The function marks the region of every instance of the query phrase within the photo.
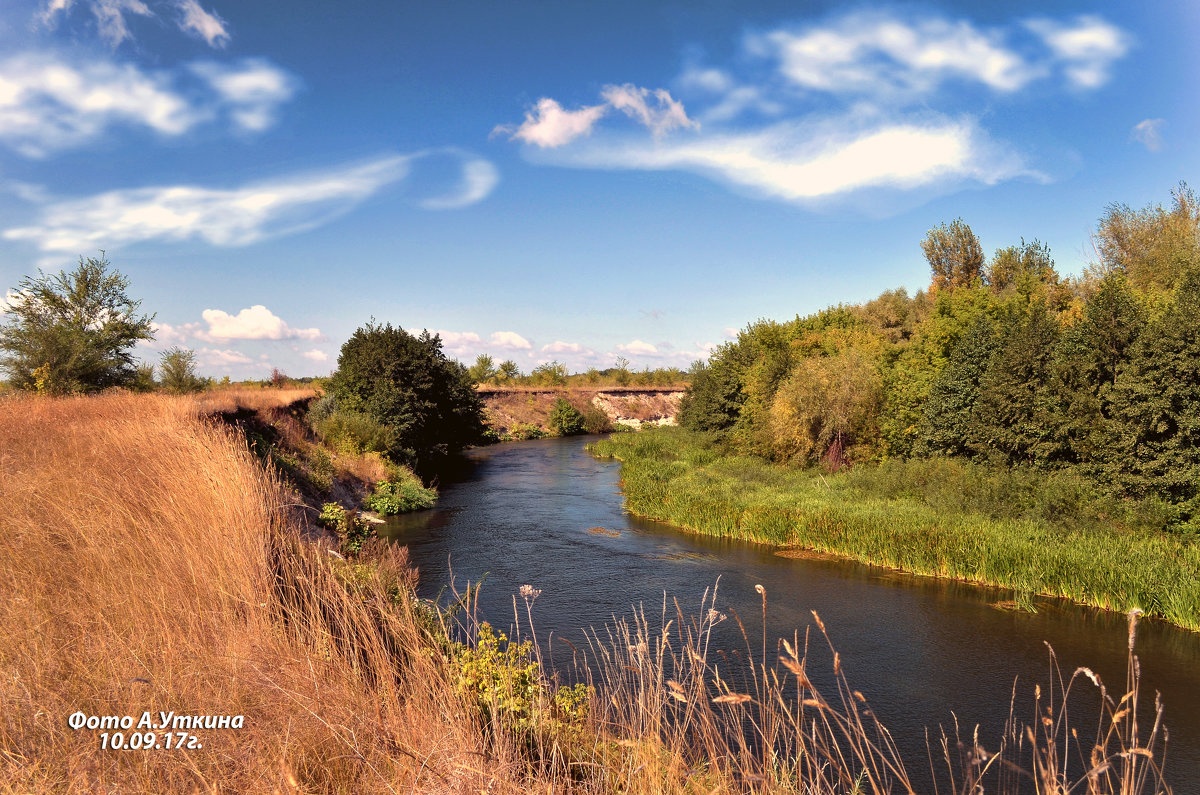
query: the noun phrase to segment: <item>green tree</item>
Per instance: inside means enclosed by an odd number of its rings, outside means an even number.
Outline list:
[[[968,455],[971,451],[972,432],[981,383],[997,346],[993,323],[987,315],[980,315],[975,320],[951,355],[950,360],[932,382],[924,408],[917,441],[913,450],[916,455]]]
[[[164,352],[160,360],[161,384],[168,391],[175,394],[182,394],[201,391],[207,386],[206,380],[196,376],[195,365],[196,355],[194,351],[176,346]]]
[[[521,372],[519,366],[512,360],[504,360],[499,366],[497,376],[497,380],[501,382],[510,382],[521,377]]]
[[[138,341],[152,339],[152,316],[137,315],[141,303],[128,297],[129,279],[110,268],[101,251],[101,258],[80,259],[77,269],[52,276],[41,273],[36,277],[26,277],[18,284],[5,321],[0,328],[0,364],[16,387],[56,393],[92,392],[113,386],[129,386],[138,377],[131,350]]]
[[[1112,429],[1108,446],[1109,456],[1100,472],[1127,494],[1136,497],[1157,496],[1181,507],[1181,518],[1196,523],[1200,516],[1200,326],[1200,270],[1194,270],[1185,277],[1164,317],[1148,326],[1131,346],[1128,364],[1117,374],[1112,400]]]
[[[979,239],[962,219],[958,218],[948,225],[944,223],[929,231],[920,245],[931,268],[933,286],[938,289],[949,290],[970,286],[973,280],[982,276],[984,257]]]
[[[487,354],[479,354],[474,363],[468,370],[469,375],[473,382],[477,384],[481,384],[489,382],[495,379],[497,372],[492,357]]]
[[[615,362],[615,380],[618,385],[624,386],[629,384],[631,377],[629,369],[630,361],[626,358],[620,355]]]
[[[547,423],[551,432],[559,436],[567,436],[582,433],[584,429],[584,416],[564,398],[557,397],[549,413]]]
[[[483,429],[482,405],[465,367],[443,355],[440,337],[425,331],[418,337],[402,329],[372,321],[357,330],[341,348],[337,370],[330,379],[330,391],[335,396],[339,410],[364,413],[391,433],[388,455],[398,462],[408,464],[422,474],[428,474],[445,458],[479,439]]]
[[[737,350],[733,343],[726,343],[716,350],[706,365],[701,362],[699,368],[694,364],[691,370],[691,381],[680,403],[678,418],[680,425],[689,430],[698,431],[724,431],[734,426],[745,400],[740,369],[736,360]]]
[[[1160,203],[1151,205],[1135,211],[1125,204],[1111,204],[1101,219],[1094,239],[1101,271],[1122,270],[1127,274],[1131,287],[1140,290],[1154,289],[1165,290],[1173,289],[1183,278],[1186,272],[1200,265],[1200,201],[1186,183],[1180,183],[1172,192],[1172,206],[1165,210]]]
[[[979,391],[974,420],[968,434],[978,456],[998,464],[1032,464],[1044,457],[1046,444],[1052,443],[1046,421],[1045,388],[1049,379],[1052,359],[1060,334],[1058,322],[1043,303],[1036,302],[1025,308],[1020,308],[1006,326],[998,347],[979,383]]]

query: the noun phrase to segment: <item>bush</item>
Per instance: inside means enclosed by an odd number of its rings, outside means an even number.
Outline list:
[[[366,540],[375,535],[374,527],[359,516],[356,511],[347,510],[338,504],[330,502],[325,504],[317,519],[319,523],[333,532],[339,540],[341,554],[348,558],[356,557],[361,551]]]
[[[341,410],[335,410],[327,414],[320,412],[315,422],[310,412],[310,422],[314,430],[324,442],[338,452],[347,455],[357,455],[368,452],[387,453],[395,443],[395,431],[364,413]]]
[[[403,329],[371,322],[356,331],[341,349],[337,370],[330,380],[330,391],[336,398],[339,410],[366,416],[389,432],[385,451],[393,460],[410,465],[419,472],[429,472],[443,459],[480,439],[483,428],[482,405],[465,367],[443,355],[440,338],[427,332],[415,337]]]
[[[160,359],[161,384],[166,390],[174,394],[185,394],[204,390],[208,385],[208,380],[196,376],[195,365],[196,355],[194,351],[176,346],[164,352]]]
[[[613,431],[613,427],[610,419],[604,411],[595,405],[588,405],[582,413],[584,431],[589,434],[595,434]]]
[[[438,497],[435,490],[424,487],[416,476],[410,472],[407,476],[393,481],[380,481],[373,492],[365,501],[366,507],[382,515],[394,515],[432,507]]]
[[[568,402],[565,398],[559,397],[555,401],[549,413],[547,421],[551,433],[560,436],[567,436],[582,433],[584,429],[584,416]]]

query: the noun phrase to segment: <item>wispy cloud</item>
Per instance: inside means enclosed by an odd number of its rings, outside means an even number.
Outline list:
[[[240,340],[274,340],[297,339],[318,341],[324,338],[318,328],[303,329],[293,328],[263,305],[255,305],[242,309],[235,316],[218,309],[207,309],[202,312],[202,317],[207,325],[207,330],[194,332],[196,337],[207,341]]]
[[[603,88],[601,104],[566,112],[553,98],[542,98],[519,127],[497,127],[527,145],[525,155],[535,162],[570,167],[691,171],[760,197],[811,204],[868,191],[875,197],[920,190],[923,197],[973,183],[988,185],[1019,177],[1046,179],[1015,146],[991,137],[976,116],[961,111],[963,95],[1014,95],[1039,80],[1062,89],[1096,90],[1109,79],[1114,63],[1129,51],[1130,36],[1097,16],[1019,21],[988,27],[927,12],[890,10],[842,13],[813,23],[744,35],[742,50],[727,69],[691,62],[673,85],[680,97],[627,84]],[[644,130],[621,130],[608,119],[618,110],[638,122]],[[956,110],[937,111],[940,104]]]
[[[174,72],[144,70],[133,64],[100,59],[76,62],[46,53],[29,53],[0,60],[0,142],[29,157],[43,157],[54,151],[81,145],[116,127],[140,128],[165,137],[178,137],[205,123],[229,116],[238,128],[259,132],[272,124],[277,108],[293,96],[299,82],[285,71],[260,58],[224,64],[204,63]]]
[[[545,345],[540,349],[542,353],[561,354],[581,354],[589,350],[579,343],[571,343],[563,341],[555,341],[555,342]]]
[[[544,149],[561,147],[589,134],[593,128],[611,109],[619,111],[651,131],[656,138],[678,128],[695,128],[699,125],[687,116],[682,104],[676,100],[664,89],[653,90],[629,84],[605,86],[601,93],[604,103],[566,111],[555,99],[541,98],[533,109],[526,111],[524,122],[520,126],[500,125],[493,130],[493,134],[508,134],[512,138]]]
[[[793,201],[812,201],[866,188],[882,187],[908,189],[949,181],[970,179],[989,184],[1028,172],[1014,152],[992,143],[971,119],[952,120],[933,116],[904,123],[839,118],[818,123],[781,122],[750,132],[734,132],[644,146],[598,145],[575,150],[562,160],[566,165],[645,170],[693,170],[767,197]]]
[[[4,230],[5,239],[31,242],[43,251],[69,253],[152,240],[173,242],[197,239],[218,246],[243,246],[273,237],[313,228],[353,208],[362,201],[407,177],[411,160],[425,154],[389,155],[324,171],[288,176],[233,188],[216,188],[181,185],[115,190],[84,198],[51,202],[42,206],[36,224]],[[475,186],[468,186],[457,206],[480,200],[485,195]],[[479,159],[460,156],[465,169]]]
[[[1131,129],[1131,138],[1143,144],[1148,151],[1155,152],[1159,151],[1162,146],[1162,137],[1161,132],[1166,120],[1160,118],[1144,119]]]
[[[173,22],[178,29],[186,34],[203,40],[211,47],[222,47],[229,42],[230,36],[226,23],[216,14],[203,8],[197,0],[158,0],[151,5],[166,12],[162,15],[141,0],[83,0],[79,5],[89,11],[100,38],[114,48],[133,37],[126,18],[163,16]],[[45,0],[36,17],[42,24],[52,28],[71,16],[72,9],[76,7],[76,0]]]
[[[234,365],[248,365],[255,364],[254,360],[243,352],[231,349],[215,349],[206,347],[197,351],[199,364],[214,367],[222,367]]]

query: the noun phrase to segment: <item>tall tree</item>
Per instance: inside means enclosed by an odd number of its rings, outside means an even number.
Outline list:
[[[949,362],[936,378],[930,388],[914,450],[916,455],[969,455],[972,451],[972,434],[981,383],[997,347],[996,335],[992,321],[987,315],[980,315],[972,323],[951,355]]]
[[[137,378],[132,351],[138,341],[152,339],[152,315],[137,315],[141,302],[128,297],[129,280],[117,271],[109,271],[110,264],[101,253],[101,258],[80,258],[78,267],[70,272],[24,278],[17,287],[0,330],[0,367],[7,371],[14,386],[53,393],[92,392],[113,386],[127,386]]]
[[[1200,270],[1193,270],[1184,277],[1165,316],[1148,326],[1132,345],[1128,364],[1117,373],[1112,402],[1112,431],[1109,441],[1111,453],[1102,472],[1128,495],[1140,497],[1155,495],[1180,507],[1184,517],[1196,522],[1200,516]]]
[[[1172,206],[1165,210],[1161,204],[1149,205],[1138,211],[1124,204],[1110,204],[1100,222],[1094,241],[1103,271],[1121,270],[1127,273],[1131,287],[1141,290],[1151,289],[1166,290],[1174,288],[1183,278],[1186,272],[1200,265],[1200,201],[1186,183],[1180,183],[1172,192]]]
[[[424,332],[418,337],[402,329],[371,322],[357,330],[341,349],[337,370],[331,378],[330,390],[342,410],[365,413],[394,434],[389,453],[396,461],[411,465],[423,474],[428,474],[442,459],[479,439],[483,427],[482,406],[465,366],[444,356],[439,336]]]
[[[984,257],[979,239],[962,219],[958,217],[948,225],[944,223],[929,231],[920,245],[931,268],[932,284],[937,289],[949,290],[969,286],[973,280],[982,276]]]

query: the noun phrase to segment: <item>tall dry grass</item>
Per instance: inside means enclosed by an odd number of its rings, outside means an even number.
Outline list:
[[[401,678],[392,656],[393,647],[417,648],[415,620],[404,612],[346,593],[321,555],[287,531],[285,493],[262,471],[242,440],[200,416],[212,406],[188,398],[117,395],[86,398],[6,401],[0,408],[0,696],[0,789],[10,792],[384,792],[493,787],[508,780],[504,766],[488,761],[481,735],[463,712],[434,659],[412,654]],[[78,710],[90,715],[243,714],[242,730],[196,730],[202,750],[101,751],[99,731],[70,730],[66,718]]]
[[[570,719],[554,707],[553,690],[535,667],[533,683],[503,674],[491,680],[524,690],[489,695],[491,705],[520,698],[529,706],[517,721],[462,691],[462,661],[449,636],[477,630],[469,609],[439,621],[403,591],[398,598],[386,585],[406,576],[403,552],[383,552],[374,566],[347,565],[299,538],[289,522],[290,497],[229,429],[206,418],[214,405],[193,398],[113,395],[88,398],[7,401],[0,405],[0,699],[0,791],[19,793],[81,792],[382,793],[391,792],[908,793],[920,790],[888,736],[838,671],[836,694],[822,695],[807,677],[807,638],[771,648],[766,637],[743,631],[750,665],[732,669],[710,646],[711,627],[725,618],[708,601],[696,620],[664,608],[656,623],[642,613],[597,633],[579,655],[594,693],[584,719]],[[988,749],[950,735],[937,747],[939,793],[1016,792],[1024,780],[1040,793],[1106,795],[1168,792],[1160,778],[1162,726],[1139,711],[1132,624],[1128,695],[1113,698],[1083,669],[1037,700],[1027,729],[1014,719],[1002,747]],[[66,719],[77,710],[90,715],[241,714],[244,729],[195,729],[204,747],[194,750],[102,751],[98,731],[71,730]],[[1078,686],[1094,687],[1101,717],[1096,737],[1072,734],[1061,691]],[[532,588],[526,596],[525,631],[532,637]]]

